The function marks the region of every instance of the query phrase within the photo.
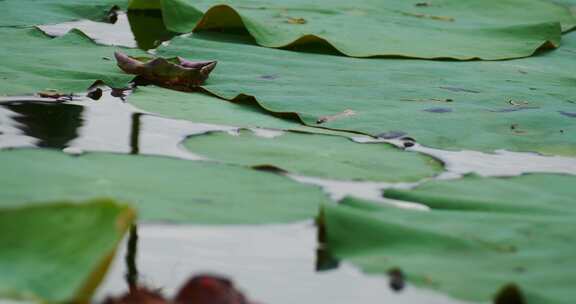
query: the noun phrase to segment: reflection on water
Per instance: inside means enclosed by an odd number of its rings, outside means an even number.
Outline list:
[[[307,303],[354,304],[371,303],[424,304],[449,304],[464,303],[430,291],[408,286],[400,292],[390,291],[388,279],[383,276],[367,276],[351,265],[324,258],[317,262],[316,252],[317,248],[316,230],[312,223],[292,224],[257,226],[214,226],[140,225],[139,230],[138,254],[137,263],[141,282],[152,288],[160,288],[167,296],[171,296],[191,275],[201,273],[215,273],[230,277],[241,290],[250,298],[260,303],[279,304]],[[111,294],[118,294],[126,292],[124,256],[125,252],[120,252],[98,294],[99,299]],[[317,264],[328,270],[316,272]]]
[[[176,33],[169,31],[164,24],[161,11],[157,10],[134,10],[127,13],[130,29],[137,43],[138,48],[145,50],[153,49],[159,46],[163,41],[167,41],[174,37]]]
[[[25,103],[21,104],[10,104],[3,106],[8,110],[12,112],[11,118],[13,119],[15,125],[18,125],[24,136],[32,137],[37,139],[36,145],[40,147],[64,149],[69,142],[78,136],[77,131],[82,125],[83,121],[81,115],[84,107],[76,105],[69,105],[62,107],[53,104],[31,103]]]
[[[0,149],[27,147],[36,147],[60,149],[67,153],[79,154],[85,151],[94,151],[169,156],[183,159],[198,160],[203,158],[190,153],[179,144],[188,136],[215,131],[235,131],[236,127],[224,126],[169,119],[141,111],[113,96],[112,91],[107,90],[97,102],[85,97],[76,97],[74,101],[62,103],[49,102],[39,98],[10,97],[0,98]]]
[[[21,102],[2,104],[0,106],[0,147],[4,148],[9,147],[29,147],[34,146],[38,147],[62,149],[68,146],[68,144],[78,136],[77,130],[83,125],[82,115],[83,107],[76,105],[69,105],[63,106],[55,104],[23,101]]]
[[[78,29],[100,44],[106,45],[121,46],[146,50],[152,49],[175,36],[176,34],[167,30],[162,19],[161,12],[154,10],[139,10],[126,13],[119,13],[115,23],[96,22],[89,20],[83,20],[47,25],[41,25],[37,27],[50,36],[62,36],[74,29]]]

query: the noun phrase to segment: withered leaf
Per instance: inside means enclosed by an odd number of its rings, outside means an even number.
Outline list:
[[[191,90],[200,86],[208,79],[209,75],[214,69],[217,63],[216,61],[191,61],[178,57],[173,60],[158,57],[146,62],[126,55],[120,52],[115,52],[115,57],[117,61],[117,65],[125,72],[129,74],[137,75],[152,83],[170,88],[180,90]]]

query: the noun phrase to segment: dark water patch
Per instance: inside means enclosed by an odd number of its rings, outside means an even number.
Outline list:
[[[163,42],[169,40],[177,35],[177,33],[169,31],[166,27],[162,17],[161,11],[157,10],[136,10],[132,11],[128,11],[127,16],[130,29],[139,48],[145,50],[156,48]]]
[[[62,149],[66,148],[71,141],[78,137],[78,131],[83,124],[82,113],[84,109],[82,106],[65,104],[51,104],[32,102],[24,102],[26,103],[5,104],[1,106],[9,112],[0,122],[0,127],[5,121],[21,131],[20,135],[36,139],[35,144],[37,147]],[[3,136],[7,136],[8,132],[4,132]]]

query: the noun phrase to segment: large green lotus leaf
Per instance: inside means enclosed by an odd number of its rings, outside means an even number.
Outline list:
[[[220,63],[204,87],[212,93],[229,100],[243,94],[255,96],[262,106],[272,112],[296,112],[307,125],[354,131],[375,135],[392,131],[403,131],[423,144],[437,148],[454,149],[533,151],[550,154],[576,155],[575,97],[576,93],[576,62],[573,58],[576,51],[576,32],[566,36],[566,45],[555,51],[533,57],[511,61],[489,61],[456,62],[395,59],[364,59],[276,50],[239,43],[238,36],[224,36],[212,33],[208,36],[180,37],[173,39],[171,44],[159,49],[159,54],[207,60],[215,59]]]
[[[230,102],[206,94],[181,92],[153,86],[147,86],[145,87],[137,87],[135,91],[129,96],[128,101],[135,106],[141,109],[168,117],[188,120],[194,122],[209,123],[213,124],[239,126],[247,128],[252,127],[263,127],[276,129],[309,128],[302,125],[289,119],[285,119],[272,116],[264,110],[257,107],[238,102]]]
[[[166,221],[196,223],[227,224],[231,223],[248,224],[295,221],[310,218],[316,213],[319,205],[329,200],[319,188],[294,182],[286,177],[272,173],[208,162],[200,162],[148,156],[119,155],[102,153],[88,154],[77,157],[54,151],[40,150],[16,150],[0,152],[0,166],[6,171],[14,174],[1,174],[0,182],[3,186],[0,198],[1,206],[14,206],[32,202],[62,199],[71,200],[80,200],[93,197],[111,197],[132,203],[137,209],[140,218],[147,221]]]
[[[396,182],[417,181],[431,176],[440,171],[442,167],[440,163],[432,158],[415,153],[404,152],[392,146],[380,144],[357,144],[348,138],[337,136],[310,134],[287,132],[277,137],[267,138],[256,135],[252,132],[244,131],[235,136],[222,132],[190,137],[185,146],[194,153],[229,163],[251,166],[259,166],[270,165],[295,174],[335,179],[366,180],[388,182]]]
[[[567,175],[557,175],[535,174],[533,175],[525,175],[512,178],[484,178],[477,176],[468,176],[460,180],[448,181],[433,181],[427,182],[416,188],[411,190],[388,189],[385,193],[386,197],[426,204],[433,209],[475,210],[480,211],[507,212],[518,214],[526,213],[539,214],[551,213],[562,214],[576,209],[576,187],[574,187],[576,177]]]
[[[86,303],[104,276],[114,256],[118,244],[134,219],[134,210],[109,200],[93,200],[80,205],[64,202],[48,202],[44,205],[0,209],[0,270],[0,297],[46,303]],[[2,205],[6,202],[3,196]],[[4,184],[2,192],[6,189]]]
[[[576,293],[573,287],[576,280],[576,253],[574,223],[575,209],[567,209],[564,214],[541,214],[537,212],[506,212],[488,211],[450,209],[425,212],[392,208],[352,199],[346,199],[338,207],[326,206],[322,212],[327,248],[335,257],[347,260],[359,266],[366,272],[384,274],[393,269],[400,269],[408,281],[419,286],[438,290],[462,299],[486,303],[500,297],[500,303],[551,304],[572,303]],[[513,286],[517,286],[524,301],[519,300]],[[544,206],[551,201],[540,201]],[[509,297],[505,301],[504,293]]]
[[[205,123],[246,128],[262,128],[299,131],[310,133],[339,135],[348,137],[357,136],[357,134],[307,126],[302,124],[293,117],[286,115],[282,117],[274,116],[258,106],[246,101],[229,102],[206,94],[181,92],[153,86],[139,86],[128,98],[129,102],[140,109],[168,117],[187,120],[198,123]]]
[[[160,0],[160,4],[167,27],[175,32],[188,32],[194,30],[233,28],[245,28],[261,46],[277,48],[315,42],[327,43],[345,55],[356,57],[366,57],[384,55],[421,58],[488,59],[500,59],[524,57],[532,54],[543,45],[556,45],[560,42],[561,28],[568,30],[576,24],[576,20],[565,7],[538,0],[474,0],[470,1],[448,0],[425,2],[418,5],[416,1],[391,0],[387,1],[365,0],[361,1],[289,0],[278,1],[256,0],[230,1],[198,0]],[[150,1],[137,1],[132,1],[131,8],[150,8]]]
[[[8,95],[29,94],[48,89],[53,89],[65,92],[77,92],[84,91],[98,79],[113,87],[124,87],[134,77],[124,73],[116,67],[113,54],[115,48],[97,45],[86,36],[78,31],[71,31],[67,35],[57,38],[50,38],[37,29],[24,29],[0,28],[0,39],[4,42],[0,52],[0,95]],[[143,52],[135,51],[128,51],[132,54],[143,54]]]
[[[0,2],[0,10],[2,17],[0,20],[0,27],[16,26],[20,27],[44,24],[51,24],[83,19],[87,19],[99,21],[104,19],[113,6],[125,8],[128,1],[122,0],[68,0],[64,1],[60,0],[28,0],[24,1],[18,0],[4,0]]]
[[[568,8],[572,14],[576,17],[576,1],[574,0],[554,0],[553,2],[557,3],[564,6]]]

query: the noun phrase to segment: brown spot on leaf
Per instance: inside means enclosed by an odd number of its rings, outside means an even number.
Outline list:
[[[286,21],[287,23],[292,24],[306,24],[307,22],[304,18],[298,17],[288,17]]]
[[[407,16],[419,18],[435,20],[449,22],[454,22],[455,20],[455,18],[447,16],[440,16],[425,14],[420,13],[402,12],[402,14]]]
[[[528,104],[530,102],[526,101],[521,101],[510,99],[509,98],[508,102],[510,105],[517,106],[523,106]]]
[[[449,86],[440,86],[439,88],[455,92],[459,92],[476,93],[481,93],[480,91],[471,89],[457,87]]]
[[[41,91],[36,94],[39,96],[45,98],[49,98],[56,99],[62,101],[69,100],[67,101],[73,100],[74,96],[73,93],[63,93],[56,90],[50,89],[42,91]]]
[[[347,109],[342,112],[334,115],[327,116],[323,116],[317,119],[316,123],[319,124],[320,124],[347,117],[355,115],[357,113],[350,109]]]

